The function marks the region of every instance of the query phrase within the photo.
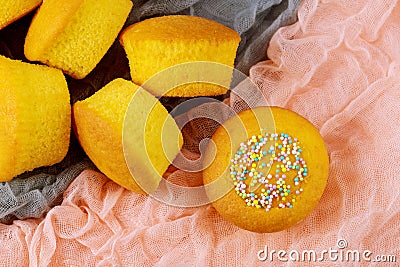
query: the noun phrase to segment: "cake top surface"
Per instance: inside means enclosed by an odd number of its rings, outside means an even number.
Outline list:
[[[205,158],[211,163],[203,172],[203,178],[207,193],[217,211],[225,218],[240,227],[255,232],[273,232],[280,231],[289,227],[304,219],[316,206],[325,188],[328,176],[329,160],[325,144],[317,129],[306,119],[291,111],[276,107],[259,107],[243,111],[224,122],[223,126],[217,129],[212,138],[214,144],[207,147]]]
[[[201,17],[181,15],[174,15],[170,16],[164,16],[147,19],[132,25],[125,30],[122,36],[127,36],[140,40],[187,40],[231,40],[240,41],[240,37],[237,32],[221,24]]]
[[[308,173],[306,162],[301,155],[302,151],[299,140],[285,133],[275,134],[264,133],[256,136],[253,136],[245,142],[241,143],[239,148],[231,161],[230,170],[230,174],[235,186],[235,190],[238,195],[243,198],[247,205],[258,208],[262,208],[268,211],[273,207],[286,208],[292,208],[296,200],[296,195],[298,195],[303,191],[301,184]]]

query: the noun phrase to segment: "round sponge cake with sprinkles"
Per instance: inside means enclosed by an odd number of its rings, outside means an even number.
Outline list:
[[[227,121],[216,130],[206,151],[205,162],[212,162],[204,169],[203,178],[207,194],[216,210],[227,220],[244,229],[256,232],[274,232],[286,229],[304,219],[317,205],[325,188],[327,182],[329,162],[327,151],[323,140],[318,131],[309,121],[292,111],[276,107],[260,107],[243,111]]]

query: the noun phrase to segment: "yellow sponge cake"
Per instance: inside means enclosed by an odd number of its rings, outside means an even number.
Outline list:
[[[61,71],[53,68],[25,63],[0,56],[0,133],[0,181],[8,181],[17,175],[38,167],[52,165],[61,161],[67,153],[69,145],[71,117],[71,110],[69,93],[64,75]]]
[[[182,136],[174,120],[157,99],[145,90],[129,81],[122,79],[115,79],[86,100],[75,103],[73,107],[73,114],[76,134],[80,143],[89,157],[102,172],[115,182],[132,191],[139,193],[148,193],[156,189],[161,177],[180,150],[182,143]],[[150,184],[147,191],[143,189],[144,184]],[[162,137],[164,128],[166,135]],[[145,147],[141,146],[146,142]],[[130,157],[128,161],[127,153]]]
[[[256,232],[274,232],[286,229],[296,224],[305,218],[317,205],[324,191],[328,179],[329,160],[325,144],[318,131],[309,121],[292,111],[276,107],[259,107],[252,109],[246,110],[231,118],[216,130],[212,138],[214,146],[209,145],[205,154],[206,162],[213,162],[203,172],[203,178],[208,197],[217,211],[227,220],[244,229]]]
[[[148,79],[157,73],[171,67],[182,63],[193,62],[213,62],[222,64],[233,68],[237,48],[240,41],[240,37],[238,33],[231,29],[219,23],[201,17],[178,15],[151,18],[131,25],[121,33],[120,41],[126,52],[129,61],[132,80],[158,96],[162,95],[180,97],[207,96],[220,95],[225,93],[229,87],[232,74],[232,70],[223,73],[226,83],[218,85],[203,83],[191,83],[177,87],[167,93],[163,92],[162,88],[147,88],[144,84]],[[175,73],[171,70],[171,75],[166,79],[174,79],[177,75],[182,77],[188,74],[183,73]]]
[[[38,6],[39,6],[42,1],[43,0],[16,0],[12,1],[8,0],[0,0],[0,29],[4,28],[5,27],[16,20],[22,17],[33,10]]]
[[[35,16],[28,31],[25,43],[25,55],[29,60],[41,62],[60,69],[71,76],[77,79],[83,78],[92,71],[106,53],[116,38],[124,23],[132,7],[132,2],[129,0],[46,0],[41,6]]]

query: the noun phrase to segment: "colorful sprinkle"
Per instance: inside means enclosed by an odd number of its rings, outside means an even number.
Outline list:
[[[236,193],[243,198],[246,204],[250,206],[268,211],[273,207],[273,203],[277,202],[276,206],[280,208],[292,208],[296,201],[296,196],[303,192],[301,185],[308,173],[307,165],[301,154],[302,150],[301,145],[297,138],[293,138],[286,133],[276,134],[266,134],[262,135],[252,136],[247,142],[241,143],[239,148],[231,161],[230,169],[230,173]],[[289,173],[296,172],[297,174],[293,179],[294,188],[290,189],[290,184],[287,184],[287,177],[294,177]],[[263,168],[268,168],[264,175]],[[270,174],[274,167],[274,175]],[[247,183],[247,177],[251,177]],[[259,191],[260,186],[262,187]]]

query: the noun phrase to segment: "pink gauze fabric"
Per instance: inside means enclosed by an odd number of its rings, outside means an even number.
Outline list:
[[[258,256],[263,257],[262,249],[292,251],[337,249],[345,243],[347,249],[372,252],[371,259],[380,254],[397,255],[397,265],[400,261],[400,77],[400,3],[395,0],[304,0],[299,8],[297,23],[280,29],[273,37],[268,50],[269,60],[251,67],[250,77],[262,90],[270,104],[285,107],[301,114],[317,126],[327,145],[330,158],[330,172],[327,187],[317,208],[302,222],[287,230],[271,234],[256,234],[238,228],[221,218],[210,205],[196,208],[176,208],[161,203],[149,197],[134,194],[118,186],[104,176],[93,171],[85,171],[73,182],[65,193],[62,204],[50,210],[43,220],[16,221],[11,225],[0,225],[0,265],[5,266],[234,266],[250,265],[323,266],[369,265],[365,262],[348,263],[340,260],[332,261],[326,256],[324,262],[280,262],[275,255],[274,261],[259,261]],[[171,168],[167,174],[169,180],[181,181],[186,179],[195,184],[202,178],[200,173],[189,174]],[[206,133],[192,128],[194,139]],[[196,153],[184,151],[194,157]],[[231,104],[236,102],[232,95]]]

